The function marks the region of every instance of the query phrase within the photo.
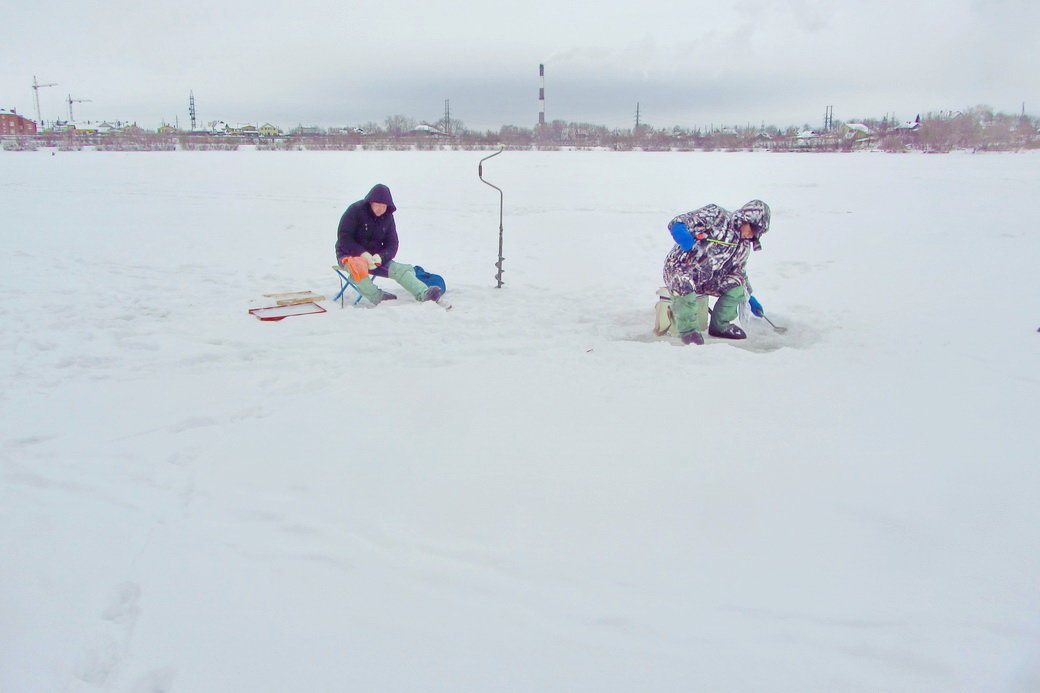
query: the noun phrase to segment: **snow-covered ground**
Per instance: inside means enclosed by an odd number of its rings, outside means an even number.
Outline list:
[[[1040,237],[1034,223],[1040,190],[1040,154],[970,155],[507,152],[485,164],[485,176],[505,190],[505,287],[497,290],[498,196],[476,177],[477,152],[0,153],[0,325],[0,692],[561,691],[1020,692],[1040,690]],[[731,208],[757,196],[773,205],[773,228],[749,266],[756,293],[784,335],[755,319],[747,342],[685,347],[650,335],[669,218],[712,201]],[[377,181],[392,187],[402,241],[399,257],[445,276],[453,311],[403,298],[371,310],[324,303],[329,312],[263,323],[247,313],[270,293],[309,290],[331,296],[339,286],[331,268],[338,215]]]

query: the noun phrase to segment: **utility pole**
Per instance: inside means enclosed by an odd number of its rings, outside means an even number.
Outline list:
[[[91,99],[74,99],[68,94],[67,102],[68,102],[69,121],[70,125],[74,121],[72,104],[74,103],[91,102]]]
[[[447,134],[451,134],[451,127],[450,104],[450,100],[445,98],[444,105],[445,109],[444,122],[444,132]]]
[[[640,107],[640,103],[637,101],[637,105],[635,117],[635,128],[633,133],[636,138],[640,137],[641,133]]]
[[[195,101],[193,91],[189,91],[189,114],[191,122],[191,129],[193,132],[196,131],[197,116],[196,111]]]
[[[39,98],[39,89],[47,87],[57,86],[57,83],[53,83],[39,84],[35,75],[34,74],[33,81],[34,99],[35,103],[36,119],[41,130],[43,126]]]

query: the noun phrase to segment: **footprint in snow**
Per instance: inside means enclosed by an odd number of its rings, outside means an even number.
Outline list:
[[[140,610],[137,603],[141,595],[141,588],[137,583],[127,582],[118,586],[111,604],[102,612],[101,616],[105,620],[122,625],[132,626],[138,617]]]
[[[140,611],[137,603],[141,594],[140,586],[132,581],[118,585],[110,603],[100,614],[103,620],[113,625],[107,626],[94,643],[84,649],[76,661],[74,674],[77,679],[92,686],[100,687],[105,685],[120,666],[128,650],[132,632]]]
[[[173,689],[173,683],[175,676],[175,670],[171,668],[166,667],[157,669],[147,674],[136,681],[132,689],[132,693],[170,693]]]

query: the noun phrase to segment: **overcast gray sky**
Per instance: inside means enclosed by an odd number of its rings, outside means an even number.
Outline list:
[[[32,78],[60,85],[39,90],[44,120],[67,117],[67,97],[92,101],[73,104],[77,120],[130,120],[151,128],[165,121],[188,125],[188,93],[194,91],[200,119],[275,125],[356,125],[397,114],[433,122],[443,115],[444,99],[450,99],[453,116],[474,129],[494,129],[507,124],[529,127],[537,122],[538,63],[546,65],[547,118],[631,128],[638,101],[643,121],[654,126],[728,124],[819,125],[827,105],[841,121],[892,114],[907,120],[919,113],[988,104],[999,111],[1040,113],[1040,0],[717,0],[639,0],[591,2],[528,0],[524,2],[393,0],[299,0],[277,3],[232,0],[186,5],[132,0],[8,2],[0,21],[0,105],[33,117]]]

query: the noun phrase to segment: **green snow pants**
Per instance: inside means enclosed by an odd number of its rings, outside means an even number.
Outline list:
[[[690,294],[673,296],[672,310],[678,332],[682,334],[692,331],[703,333],[709,325],[708,314],[709,295],[691,293]],[[738,286],[727,291],[718,298],[711,312],[710,327],[713,331],[724,329],[737,318],[739,307],[746,299],[746,293],[743,286]]]
[[[390,278],[394,280],[419,301],[429,287],[417,278],[413,266],[391,260],[386,266]],[[372,303],[377,305],[381,300],[383,291],[375,285],[371,275],[355,282],[355,284],[362,295]]]

